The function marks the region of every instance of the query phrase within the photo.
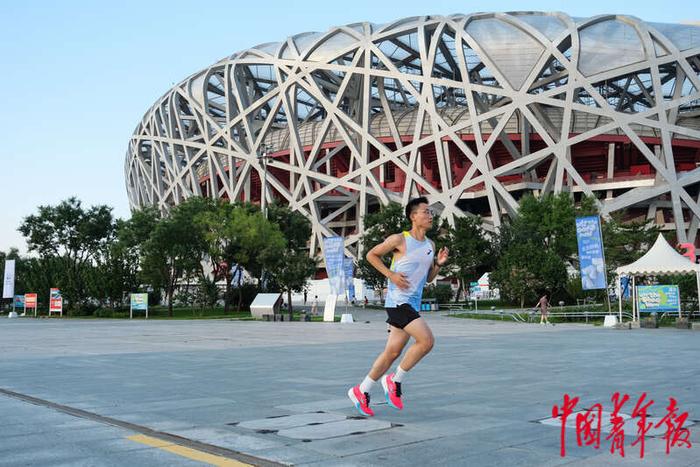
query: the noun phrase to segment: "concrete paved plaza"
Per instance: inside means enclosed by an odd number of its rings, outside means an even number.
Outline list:
[[[248,464],[343,465],[614,465],[700,465],[700,424],[689,426],[692,448],[676,447],[666,456],[662,430],[653,430],[646,440],[645,459],[639,460],[639,445],[630,446],[636,437],[636,420],[626,422],[625,458],[610,453],[609,431],[604,425],[600,449],[576,446],[576,429],[566,429],[566,457],[560,457],[560,426],[547,424],[554,404],[561,405],[564,394],[581,397],[577,410],[601,403],[606,411],[612,411],[611,396],[618,391],[632,396],[621,412],[630,414],[642,391],[655,401],[648,414],[657,420],[664,415],[669,396],[677,399],[681,413],[687,411],[691,420],[700,419],[700,332],[671,329],[614,330],[575,324],[550,327],[495,321],[454,319],[433,314],[426,317],[436,336],[436,348],[404,381],[405,409],[399,413],[386,405],[379,385],[373,392],[374,419],[360,419],[346,397],[347,388],[362,379],[387,338],[383,312],[353,310],[358,322],[351,324],[230,321],[148,321],[0,319],[0,465],[199,465],[203,462],[234,466],[233,458]]]

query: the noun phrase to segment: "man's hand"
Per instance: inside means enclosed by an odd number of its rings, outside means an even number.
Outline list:
[[[396,272],[391,272],[389,278],[398,288],[406,290],[410,287],[410,284],[407,277],[404,273]]]
[[[442,266],[448,261],[449,257],[449,251],[447,247],[442,247],[438,253],[437,258],[436,264],[439,266]]]

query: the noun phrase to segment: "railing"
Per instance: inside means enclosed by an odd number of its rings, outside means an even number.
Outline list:
[[[529,308],[523,309],[501,309],[489,308],[477,310],[466,307],[462,304],[439,304],[440,310],[445,310],[447,315],[464,314],[469,314],[487,316],[493,316],[502,319],[511,319],[517,322],[533,322],[540,318],[540,311]],[[607,315],[612,314],[619,317],[619,313],[617,309],[613,309],[610,313],[606,310],[594,311],[596,310],[579,310],[580,306],[563,306],[559,307],[551,307],[548,316],[551,318],[579,318],[584,319],[588,323],[590,319],[603,318]],[[623,310],[622,315],[624,320],[632,320],[632,313],[628,310]],[[602,306],[602,304],[592,304],[589,306]]]

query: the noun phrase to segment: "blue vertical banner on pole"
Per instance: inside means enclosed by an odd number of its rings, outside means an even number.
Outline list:
[[[605,263],[600,220],[598,216],[576,217],[576,229],[582,286],[583,290],[607,289],[607,280],[605,268]]]
[[[355,300],[354,274],[354,263],[351,257],[345,257],[344,268],[344,273],[347,291],[348,297],[348,301],[351,302]]]
[[[621,295],[623,299],[629,299],[631,296],[630,290],[631,288],[631,277],[629,276],[621,276],[620,279]]]
[[[345,274],[344,264],[345,260],[344,249],[344,241],[343,237],[335,236],[337,237],[327,237],[323,239],[324,247],[324,257],[326,265],[326,269],[330,283],[331,293],[335,295],[345,294],[345,282],[344,278]]]

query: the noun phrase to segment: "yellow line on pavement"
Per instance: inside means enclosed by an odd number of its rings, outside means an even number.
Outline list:
[[[210,454],[197,450],[179,445],[156,438],[140,434],[127,437],[127,439],[160,449],[190,459],[206,463],[217,466],[234,467],[244,467],[242,466],[252,467],[250,465],[239,461],[220,456]]]

